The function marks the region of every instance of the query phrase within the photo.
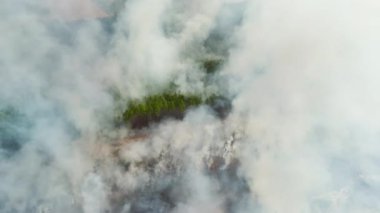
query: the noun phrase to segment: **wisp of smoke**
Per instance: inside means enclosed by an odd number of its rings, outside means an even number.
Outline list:
[[[351,0],[208,0],[86,0],[81,1],[63,0],[2,0],[0,7],[0,212],[65,212],[92,213],[115,212],[170,212],[174,213],[193,212],[270,212],[380,212],[380,143],[380,99],[379,92],[380,48],[380,2]],[[173,82],[178,92],[185,94],[214,93],[221,94],[231,103],[230,111],[221,118],[207,104],[189,108],[182,119],[166,119],[140,130],[134,130],[127,126],[115,125],[114,118],[118,108],[125,110],[129,101],[146,97],[162,90]],[[199,61],[206,57],[220,58],[224,61],[212,78],[207,77]],[[120,100],[115,102],[114,91],[118,91]]]

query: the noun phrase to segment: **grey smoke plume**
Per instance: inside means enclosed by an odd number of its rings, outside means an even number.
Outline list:
[[[0,6],[0,196],[0,212],[208,212],[379,212],[380,182],[379,154],[380,106],[378,79],[380,43],[380,3],[375,1],[247,0],[176,1],[166,0],[86,1],[43,0],[32,2],[24,0],[4,0]],[[130,128],[113,126],[112,120],[118,104],[113,100],[112,89],[120,91],[123,101],[140,98],[162,89],[171,82],[175,82],[182,93],[221,92],[232,101],[232,112],[222,121],[206,105],[190,109],[183,120],[166,120],[152,126],[136,136]],[[225,62],[210,86],[202,83],[205,75],[198,61],[211,55],[223,58]]]

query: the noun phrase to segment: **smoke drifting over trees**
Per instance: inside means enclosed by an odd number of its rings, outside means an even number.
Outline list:
[[[376,1],[336,0],[322,1],[300,0],[130,0],[123,1],[3,0],[0,7],[0,212],[83,212],[87,213],[120,212],[227,212],[380,212],[380,157],[380,121],[379,71],[380,39],[380,4]],[[159,99],[172,84],[171,92],[181,103],[193,96],[197,101],[189,107],[181,106],[181,116],[156,115],[161,119],[136,131],[126,124],[115,124],[115,118],[128,111],[136,100],[140,103],[154,96],[154,112],[160,112],[161,103],[172,106],[176,101]],[[206,104],[209,97],[223,97],[213,105]],[[146,112],[138,108],[144,105],[136,105],[135,111]]]

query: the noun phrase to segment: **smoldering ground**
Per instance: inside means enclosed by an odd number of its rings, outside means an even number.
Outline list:
[[[378,155],[379,123],[378,71],[380,4],[375,1],[305,1],[297,0],[219,1],[197,1],[143,0],[86,2],[5,0],[0,7],[0,117],[1,150],[0,155],[0,212],[379,212],[379,180]],[[167,119],[151,126],[138,136],[129,128],[112,125],[115,109],[119,108],[110,91],[116,88],[126,103],[133,98],[142,98],[161,89],[173,81],[181,93],[220,92],[232,102],[232,111],[221,120],[207,105],[189,109],[182,120]],[[197,61],[210,55],[223,58],[224,62],[208,85],[204,83],[205,74]]]

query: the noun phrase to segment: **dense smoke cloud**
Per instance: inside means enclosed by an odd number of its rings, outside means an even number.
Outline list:
[[[380,3],[369,1],[241,0],[181,1],[165,0],[87,1],[42,0],[33,2],[25,0],[4,0],[0,8],[0,212],[202,212],[379,212],[380,182],[379,154],[380,106],[378,79],[380,42]],[[222,120],[207,106],[192,107],[181,120],[166,119],[139,132],[113,124],[114,116],[128,101],[162,91],[172,81],[178,86],[177,90],[183,94],[220,92],[232,102],[231,112]],[[206,57],[221,58],[224,62],[218,73],[207,84],[202,80],[206,78],[199,61]],[[114,91],[118,91],[123,105],[114,99]]]

